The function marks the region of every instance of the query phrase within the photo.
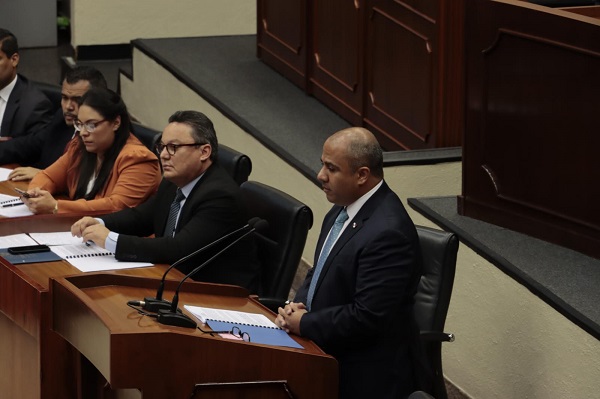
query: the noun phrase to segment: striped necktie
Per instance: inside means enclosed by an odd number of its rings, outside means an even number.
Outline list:
[[[171,237],[175,235],[175,231],[177,219],[178,214],[181,207],[181,201],[185,199],[185,196],[179,187],[177,190],[176,196],[170,207],[170,211],[163,236],[168,237],[166,236],[171,236]]]
[[[337,217],[326,241],[324,245],[317,263],[309,288],[307,299],[307,309],[310,311],[317,283],[324,264],[328,256],[340,233],[345,222],[349,218],[346,209],[344,207]]]

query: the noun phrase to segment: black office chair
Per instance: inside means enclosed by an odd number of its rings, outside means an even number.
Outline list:
[[[32,84],[43,92],[51,102],[53,106],[52,111],[53,113],[57,111],[61,106],[62,90],[62,86],[36,81],[32,81]]]
[[[423,391],[415,391],[409,395],[407,399],[435,399],[434,397]]]
[[[420,333],[422,346],[421,353],[417,354],[417,368],[420,372],[419,378],[420,388],[437,399],[448,399],[443,375],[441,351],[441,342],[454,342],[454,335],[443,332],[453,286],[459,241],[456,235],[452,233],[420,226],[416,226],[422,253],[422,274],[415,297],[414,314]]]
[[[222,144],[219,144],[218,157],[218,162],[234,179],[239,185],[247,181],[252,169],[252,162],[248,156]]]
[[[132,132],[150,151],[155,152],[155,146],[161,136],[161,132],[143,125],[136,122],[132,122]]]
[[[259,217],[266,220],[269,224],[268,228],[263,234],[256,234],[259,260],[262,265],[262,290],[259,294],[260,302],[274,311],[287,300],[293,280],[297,271],[309,230],[312,226],[313,220],[313,214],[309,207],[287,194],[270,186],[252,181],[248,181],[241,184],[242,196],[250,217]]]

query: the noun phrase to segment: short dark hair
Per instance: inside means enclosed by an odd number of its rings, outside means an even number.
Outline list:
[[[90,82],[90,88],[108,88],[106,80],[102,73],[97,69],[91,66],[75,66],[77,67],[67,69],[63,80],[70,84],[74,84],[80,81],[84,80]]]
[[[5,29],[0,28],[0,50],[4,52],[7,57],[12,57],[14,54],[19,52],[18,42],[16,37],[9,31]]]
[[[212,162],[216,162],[218,154],[218,142],[215,129],[211,120],[207,116],[200,112],[191,110],[187,110],[185,111],[177,111],[169,118],[168,122],[173,124],[173,122],[186,124],[192,128],[192,136],[197,143],[207,144],[211,144],[211,154],[210,159]]]

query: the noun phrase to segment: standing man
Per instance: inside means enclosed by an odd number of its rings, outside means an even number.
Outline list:
[[[322,167],[318,175],[327,199],[335,205],[325,217],[319,238],[313,267],[297,294],[294,302],[280,309],[275,323],[289,332],[309,338],[338,360],[340,398],[399,398],[408,396],[415,388],[413,367],[410,354],[411,346],[419,338],[412,316],[414,297],[420,276],[420,250],[415,227],[398,197],[383,180],[383,160],[382,151],[376,139],[368,130],[356,127],[339,131],[326,140],[322,154]]]
[[[78,101],[90,88],[107,88],[107,83],[101,72],[92,66],[79,66],[67,71],[62,83],[61,96],[61,109],[57,110],[50,124],[40,131],[24,136],[14,138],[0,143],[0,164],[16,163],[23,166],[14,169],[9,175],[9,179],[14,181],[31,180],[39,170],[47,167],[56,161],[64,152],[67,144],[75,136],[74,121],[76,120],[79,107]]]
[[[16,74],[19,61],[19,51],[17,39],[10,31],[0,28],[0,137],[17,137],[29,134],[39,130],[48,124],[52,116],[52,103],[40,90],[36,88],[24,77]]]
[[[204,114],[194,111],[178,111],[171,116],[157,147],[163,167],[163,179],[157,193],[142,205],[95,219],[87,216],[74,224],[71,230],[74,236],[82,237],[85,242],[90,240],[114,253],[117,259],[127,261],[140,261],[171,264],[246,224],[248,219],[242,202],[240,189],[233,179],[217,162],[218,141],[212,122]],[[256,293],[259,288],[260,267],[256,259],[254,241],[250,237],[237,243],[235,248],[224,252],[210,264],[191,277],[197,280],[238,285]],[[190,262],[179,265],[178,269],[187,274],[229,244],[231,240],[201,253]]]

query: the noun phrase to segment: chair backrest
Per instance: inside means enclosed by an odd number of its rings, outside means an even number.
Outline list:
[[[158,141],[161,134],[161,132],[143,125],[133,121],[132,126],[133,133],[150,151],[155,152],[155,145]]]
[[[263,234],[256,234],[259,260],[262,265],[262,288],[261,297],[277,298],[283,301],[287,299],[295,275],[302,255],[308,232],[313,222],[313,214],[309,207],[284,192],[264,184],[252,181],[248,181],[241,184],[242,196],[250,217],[259,217],[266,220],[270,224]]]
[[[219,143],[218,162],[234,179],[239,185],[247,181],[252,169],[252,164],[250,158],[246,155],[239,152],[229,147]]]
[[[455,234],[422,226],[416,226],[422,254],[422,274],[415,297],[415,315],[417,323],[421,331],[443,331],[452,291],[454,279],[458,246],[459,241]]]
[[[428,391],[437,399],[443,399],[447,397],[443,376],[441,356],[441,342],[449,339],[444,339],[443,331],[450,301],[454,279],[459,241],[456,234],[421,226],[416,226],[422,254],[422,274],[415,297],[414,316],[418,327],[421,333],[422,352],[420,356],[420,366],[424,368],[421,378],[422,389]]]
[[[53,106],[52,110],[55,112],[61,107],[62,90],[62,86],[36,81],[32,81],[33,85],[42,91],[47,97],[51,102]]]

